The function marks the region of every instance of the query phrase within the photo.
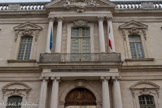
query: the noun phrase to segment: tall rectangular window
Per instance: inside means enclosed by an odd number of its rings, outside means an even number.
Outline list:
[[[71,48],[72,58],[73,61],[82,61],[89,60],[90,58],[89,54],[90,52],[90,28],[88,27],[74,27],[76,28],[72,28],[71,44]]]
[[[31,49],[32,45],[32,37],[30,36],[24,36],[26,37],[22,37],[21,40],[19,50],[18,56],[18,60],[29,60],[30,58]]]
[[[136,35],[130,35],[129,37],[129,41],[130,47],[132,58],[136,59],[140,58],[144,58],[143,47],[142,49],[142,44],[140,36]]]

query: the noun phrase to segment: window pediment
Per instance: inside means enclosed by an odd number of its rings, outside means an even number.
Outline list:
[[[146,88],[149,89],[159,89],[161,87],[156,84],[151,82],[145,81],[140,81],[142,82],[138,82],[130,87],[130,89],[135,90]]]
[[[16,32],[15,42],[17,39],[18,35],[27,36],[35,36],[35,40],[37,41],[38,35],[39,33],[42,29],[42,27],[37,25],[30,22],[25,22],[27,23],[21,24],[19,25],[14,27],[14,29]]]
[[[159,94],[159,92],[160,86],[152,82],[146,81],[142,81],[138,82],[134,84],[130,87],[130,89],[132,92],[133,96],[138,95],[144,95],[153,94],[158,96]]]
[[[141,29],[147,29],[148,27],[148,26],[140,22],[132,20],[132,21],[127,22],[119,26],[119,29],[128,29],[132,28]]]
[[[146,25],[140,22],[132,20],[132,21],[127,22],[119,26],[119,30],[121,30],[125,41],[126,39],[126,35],[141,35],[142,34],[146,40],[146,30],[148,27],[148,25]]]
[[[27,85],[23,83],[10,83],[8,84],[3,87],[2,88],[3,93],[3,97],[6,95],[20,95],[28,97],[27,96],[28,92],[32,89]]]

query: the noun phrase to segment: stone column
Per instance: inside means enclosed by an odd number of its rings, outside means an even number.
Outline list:
[[[55,50],[56,53],[61,53],[61,44],[62,40],[61,42],[62,38],[62,28],[63,18],[58,18],[57,32],[56,39],[56,43],[55,47],[56,45]]]
[[[120,84],[118,80],[118,78],[112,78],[114,79],[113,84],[113,100],[114,108],[123,108],[122,101],[120,88]]]
[[[103,25],[104,17],[98,17],[99,29],[99,37],[100,51],[101,53],[105,53],[105,40],[104,33],[104,29]]]
[[[49,53],[51,53],[50,44],[51,32],[53,37],[53,27],[54,19],[50,19],[49,22],[48,30],[46,44],[46,51],[44,52]]]
[[[48,78],[43,78],[42,81],[43,79],[41,86],[40,94],[39,101],[39,107],[37,108],[46,108],[47,92],[47,82]]]
[[[102,81],[102,108],[110,108],[110,99],[109,90],[109,86],[108,79],[109,81],[110,77],[101,77]]]
[[[114,33],[113,33],[113,27],[112,27],[112,17],[107,17],[108,35],[110,38],[111,39],[112,49],[111,48],[109,48],[110,52],[115,52],[115,42],[114,42]],[[109,36],[110,35],[110,36]]]
[[[59,87],[59,83],[60,77],[55,77],[50,79],[54,80],[53,81],[52,88],[51,101],[50,108],[58,108],[58,99]]]

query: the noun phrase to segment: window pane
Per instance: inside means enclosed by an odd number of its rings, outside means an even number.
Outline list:
[[[18,60],[29,60],[30,56],[31,49],[32,43],[32,37],[22,37],[21,40],[19,50],[18,56]]]
[[[85,37],[89,37],[89,28],[87,27],[83,28],[82,29],[82,36]]]
[[[72,28],[72,37],[79,37],[79,28]]]

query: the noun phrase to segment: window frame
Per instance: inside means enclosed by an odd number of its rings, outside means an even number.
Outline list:
[[[13,45],[12,52],[13,56],[10,57],[11,61],[13,58],[14,60],[23,61],[29,61],[27,60],[18,60],[19,51],[21,40],[21,38],[25,36],[26,35],[18,34],[18,36],[16,42],[15,41]],[[30,53],[30,57],[29,60],[33,60],[36,59],[36,50],[37,46],[35,45],[36,43],[35,39],[37,38],[33,35],[28,35],[32,37],[32,44]]]
[[[91,47],[90,43],[90,27],[73,27],[71,29],[71,50],[70,48],[72,54],[72,39],[78,39],[79,43],[79,52],[77,53],[83,53],[82,49],[83,51],[82,47],[83,49],[82,43],[83,39],[89,39],[89,52],[88,53],[92,52],[90,51]],[[72,30],[75,28],[79,28],[79,36],[72,36]],[[83,28],[88,28],[88,32],[89,34],[86,36],[82,36],[82,34]]]
[[[146,40],[144,34],[143,33],[139,31],[139,33],[137,34],[133,34],[128,31],[130,30],[125,31],[126,34],[124,35],[126,35],[124,43],[125,43],[124,46],[125,44],[126,55],[126,59],[141,59],[150,58],[148,56],[146,44]],[[131,54],[130,44],[129,41],[129,36],[131,35],[135,35],[133,36],[138,35],[139,35],[141,39],[142,46],[143,50],[144,58],[133,58]]]
[[[32,48],[33,44],[32,46],[33,42],[33,36],[21,36],[19,45],[18,50],[17,56],[17,60],[24,60],[25,61],[30,60],[31,56]],[[21,46],[22,38],[26,38],[27,37],[31,37],[32,39],[31,46],[29,59],[25,60],[24,57],[25,59],[25,55],[23,55],[23,59],[19,59],[20,48]],[[26,50],[24,48],[24,53],[26,53]],[[26,45],[25,44],[25,46],[26,46]]]
[[[129,43],[128,41],[129,45],[129,47],[132,60],[133,59],[144,59],[145,57],[144,48],[143,47],[143,43],[140,35],[132,35],[128,35],[128,39]],[[137,43],[141,43],[142,52],[143,54],[143,58],[138,57],[139,51],[138,53],[137,49],[135,49],[136,51],[135,50],[137,57],[135,58],[133,58],[131,49],[130,46],[131,48],[130,43],[135,43],[133,44]],[[129,40],[130,37],[135,37],[138,36],[140,38],[140,42],[130,42],[130,38]]]
[[[13,97],[18,96],[16,97],[21,97],[21,101],[20,105],[23,101],[23,97],[18,95],[11,95],[13,96],[9,96],[7,99],[7,103],[6,108],[10,108],[8,105],[9,101],[8,103],[10,97]],[[18,107],[22,108],[22,104],[21,106]],[[12,106],[11,105],[11,107],[12,107]],[[16,105],[16,107],[17,107],[17,106]]]
[[[148,99],[147,101],[146,96],[148,96],[154,99],[152,101],[153,104],[150,105],[155,107],[153,108],[157,108],[156,107],[154,96],[150,95],[141,95],[137,97],[139,98],[139,100],[140,108],[141,108],[141,104],[140,105],[141,100],[140,102],[140,97],[143,96],[144,96],[144,99],[145,103],[147,103]],[[142,107],[150,107],[149,104],[143,104],[142,103],[143,106]]]
[[[63,53],[71,53],[71,40],[72,28],[76,27],[80,27],[78,26],[77,26],[73,23],[71,23],[67,25],[67,45],[66,50],[67,48],[66,52]],[[94,48],[95,50],[94,37],[94,24],[90,23],[86,23],[88,24],[85,26],[79,26],[82,27],[89,27],[90,33],[90,53],[95,53]]]

